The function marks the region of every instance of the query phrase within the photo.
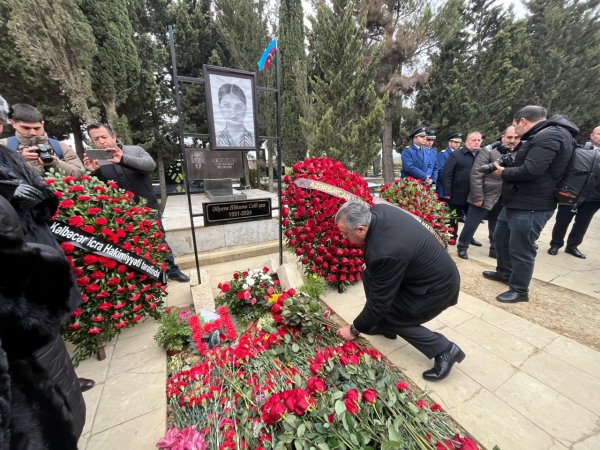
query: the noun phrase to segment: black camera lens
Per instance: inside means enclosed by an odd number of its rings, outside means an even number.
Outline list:
[[[54,151],[53,152],[52,148],[48,147],[47,146],[42,144],[38,144],[37,147],[37,152],[40,158],[44,164],[48,164],[52,163]]]

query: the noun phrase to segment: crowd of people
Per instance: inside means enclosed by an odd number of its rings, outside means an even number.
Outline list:
[[[557,207],[556,190],[566,172],[574,151],[600,151],[600,126],[594,129],[587,144],[580,149],[573,145],[580,129],[565,117],[558,115],[548,119],[546,108],[530,104],[515,113],[513,123],[504,130],[497,142],[483,147],[483,134],[479,131],[468,132],[463,145],[463,134],[455,133],[448,136],[446,148],[438,152],[433,146],[436,138],[434,130],[419,126],[410,134],[411,144],[402,151],[402,177],[414,177],[434,191],[455,215],[451,230],[457,243],[458,258],[467,259],[469,245],[482,246],[473,237],[478,225],[487,218],[490,244],[489,256],[496,259],[496,270],[482,272],[483,277],[508,285],[508,290],[499,294],[496,299],[504,304],[529,301],[529,289],[538,248],[536,242]],[[460,363],[466,356],[459,346],[440,334],[428,330],[423,324],[457,302],[461,279],[455,263],[426,229],[407,217],[407,213],[388,205],[377,205],[371,208],[357,202],[348,202],[341,207],[335,219],[341,235],[350,241],[364,244],[365,263],[362,276],[366,300],[365,307],[351,324],[339,328],[337,334],[348,341],[362,334],[379,334],[391,339],[401,336],[427,357],[435,360],[433,368],[422,373],[425,380],[436,381],[447,377],[455,363]],[[575,224],[567,240],[566,252],[578,258],[586,258],[578,249],[593,215],[600,207],[600,179],[597,166],[592,177],[593,188],[576,208],[560,205],[548,253],[554,256],[563,244],[567,227],[574,215]],[[458,231],[459,221],[465,223],[459,236]]]

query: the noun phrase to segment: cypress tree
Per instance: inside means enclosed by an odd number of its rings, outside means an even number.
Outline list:
[[[291,165],[305,158],[307,150],[307,145],[300,120],[304,113],[307,100],[306,59],[304,48],[303,11],[301,0],[281,0],[279,12],[279,28],[278,55],[281,65],[281,100],[282,104],[281,135],[281,142],[282,160],[287,165]]]
[[[316,17],[311,18],[312,30],[310,37],[312,71],[313,75],[310,80],[312,107],[310,118],[303,122],[310,138],[309,150],[311,155],[318,156],[323,152],[329,157],[340,161],[353,170],[359,172],[365,172],[381,148],[380,137],[383,120],[383,100],[378,98],[375,88],[375,72],[378,58],[368,54],[370,49],[363,42],[362,30],[354,16],[355,3],[351,0],[333,0],[331,6],[321,2],[317,7]]]
[[[133,32],[128,13],[128,5],[126,0],[80,0],[80,6],[92,28],[98,48],[98,52],[94,57],[94,69],[92,73],[93,88],[97,98],[104,108],[108,123],[112,124],[117,118],[117,106],[127,100],[129,94],[139,81],[140,65],[141,65],[133,38]],[[123,119],[118,122],[123,124]]]

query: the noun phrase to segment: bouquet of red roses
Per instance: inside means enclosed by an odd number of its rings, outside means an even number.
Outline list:
[[[328,283],[341,289],[360,279],[363,252],[361,247],[341,237],[334,219],[335,215],[345,200],[317,190],[307,190],[297,186],[292,182],[299,178],[320,181],[343,189],[358,196],[371,204],[371,196],[366,182],[357,174],[348,171],[340,162],[325,158],[311,158],[293,165],[293,175],[285,177],[284,181],[289,184],[282,190],[282,203],[288,207],[282,208],[282,221],[287,246],[293,250],[304,266],[307,273],[313,273],[325,278]]]
[[[83,302],[72,314],[70,322],[66,324],[63,333],[65,340],[72,342],[76,347],[73,358],[75,364],[97,353],[100,342],[109,342],[122,328],[131,327],[147,316],[160,317],[167,286],[161,280],[161,275],[164,271],[168,249],[163,240],[163,235],[157,224],[155,211],[145,205],[143,200],[139,203],[135,202],[133,193],[125,191],[112,182],[105,183],[96,178],[87,175],[77,178],[52,171],[44,181],[61,200],[51,228],[58,238],[72,268],[77,284],[81,290]]]

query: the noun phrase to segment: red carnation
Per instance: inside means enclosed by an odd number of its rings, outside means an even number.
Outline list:
[[[90,207],[92,208],[88,208],[87,212],[90,216],[91,215],[97,214],[102,211],[102,209],[97,207]]]
[[[69,218],[68,222],[70,226],[80,227],[84,225],[84,221],[83,217],[77,215]]]
[[[108,221],[106,218],[100,217],[95,220],[95,224],[99,226],[102,226],[107,225]]]
[[[70,254],[74,251],[75,247],[74,245],[69,243],[64,242],[60,244],[60,245],[63,250],[65,254],[69,255]]]
[[[87,266],[93,265],[97,263],[98,259],[95,255],[89,254],[88,254],[83,257],[83,264]]]
[[[74,206],[74,202],[71,200],[64,200],[59,203],[59,208],[66,209],[72,208]]]
[[[82,192],[85,190],[84,186],[80,185],[73,185],[68,188],[68,192],[72,193],[75,192]]]
[[[98,334],[102,332],[103,331],[99,328],[90,328],[88,331],[89,334],[97,335]]]

